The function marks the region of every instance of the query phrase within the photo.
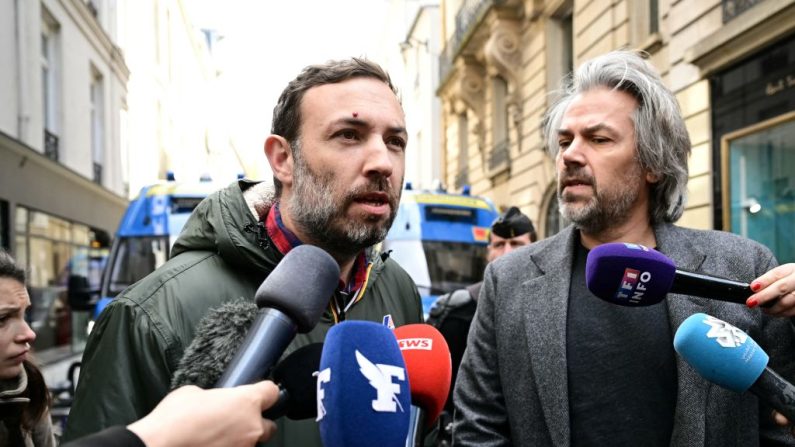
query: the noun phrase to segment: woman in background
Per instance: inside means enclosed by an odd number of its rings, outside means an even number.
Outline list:
[[[25,284],[25,271],[17,266],[12,258],[5,252],[0,249],[0,446],[54,447],[55,443],[49,411],[50,395],[40,371],[29,359],[30,347],[36,336],[25,320],[25,311],[31,304]]]

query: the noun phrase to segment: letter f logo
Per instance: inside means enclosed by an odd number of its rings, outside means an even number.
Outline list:
[[[360,367],[360,371],[372,387],[376,389],[377,398],[371,402],[373,410],[380,412],[396,412],[398,407],[402,413],[404,411],[397,397],[400,392],[400,384],[391,382],[393,377],[401,381],[405,380],[405,372],[403,368],[392,365],[380,364],[373,364],[356,349],[355,354],[358,363]]]
[[[327,368],[321,371],[313,373],[317,378],[317,416],[316,421],[320,421],[325,416],[326,412],[323,401],[325,396],[325,393],[322,385],[326,383],[330,382],[331,376],[331,368]]]

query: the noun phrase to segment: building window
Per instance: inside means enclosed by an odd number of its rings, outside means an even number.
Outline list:
[[[573,41],[573,35],[572,6],[570,1],[567,1],[553,14],[546,32],[547,51],[546,58],[547,91],[557,92],[561,86],[561,82],[573,69],[574,60]],[[557,96],[553,95],[548,97],[550,101],[555,100]]]
[[[488,165],[489,176],[493,178],[498,175],[510,169],[509,144],[509,133],[508,90],[508,85],[504,78],[495,75],[492,79],[492,127],[493,145],[489,156]]]
[[[99,246],[97,240],[110,240],[104,232],[42,212],[18,206],[16,210],[16,243],[15,252],[17,262],[29,272],[28,283],[31,299],[31,307],[28,317],[32,329],[38,334],[33,346],[40,360],[45,361],[65,348],[73,352],[82,352],[87,337],[86,328],[90,315],[86,309],[74,309],[69,300],[69,287],[75,277],[85,278],[87,288],[98,293],[101,273],[109,251],[106,242],[104,247]]]
[[[631,40],[631,45],[640,49],[651,52],[656,51],[661,45],[661,41],[659,23],[659,0],[637,0],[639,1],[628,2]]]
[[[90,113],[91,135],[92,163],[92,175],[93,181],[99,184],[103,184],[103,175],[104,154],[105,150],[104,143],[104,102],[103,79],[100,73],[92,66],[92,81],[90,87]]]
[[[492,112],[493,116],[493,121],[492,125],[495,147],[508,139],[508,113],[507,104],[508,86],[506,81],[500,76],[495,76],[492,83],[493,89],[493,108]]]
[[[47,10],[42,7],[41,48],[41,66],[42,116],[44,140],[44,154],[55,161],[59,160],[58,115],[59,97],[58,80],[59,62],[59,25]]]
[[[469,155],[468,151],[469,139],[468,118],[465,110],[465,112],[458,115],[458,171],[456,177],[456,188],[460,188],[469,183],[468,173]]]
[[[544,222],[544,237],[551,237],[559,232],[571,223],[570,221],[561,215],[557,198],[556,187],[556,183],[554,183],[549,189],[544,201],[546,210],[543,214]]]

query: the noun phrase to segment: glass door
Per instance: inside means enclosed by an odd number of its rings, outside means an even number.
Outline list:
[[[722,149],[724,229],[757,241],[771,249],[781,263],[795,262],[795,178],[795,111],[726,135],[722,139]]]

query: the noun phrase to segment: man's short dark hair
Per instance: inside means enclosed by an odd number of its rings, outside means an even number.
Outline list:
[[[311,88],[323,85],[343,82],[355,78],[372,78],[382,81],[397,95],[398,93],[387,72],[377,64],[361,57],[342,60],[333,60],[324,64],[312,65],[304,68],[300,74],[288,84],[281,94],[273,112],[271,133],[283,137],[289,142],[293,157],[297,156],[295,151],[300,150],[300,145],[296,143],[300,137],[300,129],[302,122],[301,110],[300,106],[304,95]],[[274,176],[274,182],[276,197],[281,196],[282,183]]]
[[[516,207],[512,206],[498,217],[493,223],[491,227],[492,233],[500,237],[508,239],[529,233],[531,242],[535,242],[537,235],[531,220]]]

